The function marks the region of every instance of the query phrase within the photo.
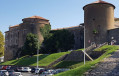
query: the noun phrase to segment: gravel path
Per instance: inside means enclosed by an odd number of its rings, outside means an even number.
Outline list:
[[[85,76],[119,76],[119,50],[117,51],[113,54],[111,55],[113,56],[111,56],[107,58],[106,58],[101,62],[93,69],[88,72],[87,72]]]

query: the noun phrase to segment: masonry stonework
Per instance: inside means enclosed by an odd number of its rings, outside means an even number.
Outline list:
[[[87,47],[91,45],[91,43],[101,44],[107,42],[108,42],[107,35],[108,37],[108,35],[107,31],[111,29],[114,29],[115,28],[114,23],[114,12],[115,6],[109,3],[102,1],[96,1],[96,2],[86,5],[83,7],[84,11],[84,19],[85,33],[86,33],[85,36],[85,41],[86,39],[85,44],[86,44],[85,46]]]
[[[9,27],[9,31],[5,32],[5,52],[4,50],[5,54],[4,52],[5,56],[5,60],[10,60],[16,58],[16,53],[18,53],[18,49],[22,47],[24,44],[26,37],[28,33],[32,33],[38,35],[39,37],[40,42],[42,42],[44,39],[42,35],[41,36],[40,28],[45,26],[45,24],[51,24],[48,22],[50,21],[46,19],[38,16],[33,16],[31,17],[22,19],[23,23],[21,23],[21,24]]]

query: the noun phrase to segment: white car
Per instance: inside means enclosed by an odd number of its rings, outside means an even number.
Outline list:
[[[22,72],[14,72],[14,76],[24,76],[20,73]]]
[[[30,72],[31,70],[31,68],[29,67],[23,67],[23,70],[21,71],[26,72]]]
[[[0,76],[9,76],[9,74],[7,70],[0,70]]]
[[[24,67],[20,67],[17,69],[19,72],[23,71]]]
[[[38,74],[40,71],[40,69],[45,69],[43,68],[36,68],[35,70],[35,74]]]

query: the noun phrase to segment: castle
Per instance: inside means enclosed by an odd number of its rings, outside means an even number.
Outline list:
[[[5,54],[4,53],[5,60],[9,60],[15,58],[17,52],[19,48],[21,48],[24,44],[26,37],[27,34],[30,33],[37,34],[39,36],[39,40],[42,41],[43,41],[43,35],[42,37],[40,30],[39,32],[40,28],[41,28],[45,26],[45,24],[51,24],[48,22],[50,21],[46,19],[38,16],[33,16],[31,17],[22,19],[23,23],[21,23],[21,24],[9,27],[9,31],[6,31],[5,34],[5,52],[4,50]]]
[[[85,46],[87,47],[91,45],[92,43],[101,44],[105,42],[111,43],[110,42],[113,40],[115,40],[117,45],[118,43],[119,45],[119,34],[118,36],[119,30],[119,18],[114,18],[114,12],[115,6],[113,4],[105,2],[106,1],[96,1],[96,2],[86,5],[83,7],[84,13],[84,24],[80,24],[83,26],[78,25],[80,26],[68,27],[70,28],[53,29],[54,30],[58,30],[65,29],[69,30],[73,35],[74,33],[74,38],[75,42],[73,50],[74,49],[76,49],[83,48],[84,44],[84,30],[85,32]],[[46,19],[38,16],[33,16],[31,17],[22,19],[23,23],[21,23],[21,24],[9,27],[9,31],[6,31],[5,34],[5,60],[10,60],[14,58],[15,58],[16,54],[18,50],[18,49],[22,47],[25,41],[26,35],[29,33],[37,34],[39,36],[39,40],[42,41],[44,40],[42,35],[40,31],[40,27],[41,28],[45,26],[45,24],[50,24],[49,20]],[[85,27],[85,31],[84,29]]]
[[[40,31],[40,28],[44,27],[46,24],[50,24],[49,20],[46,19],[42,17],[38,16],[34,16],[30,17],[22,19],[23,23],[21,23],[21,24],[9,27],[9,31],[6,31],[5,34],[5,49],[4,53],[5,52],[4,54],[5,60],[10,60],[16,58],[16,55],[20,55],[15,53],[20,53],[18,52],[19,50],[24,44],[27,34],[30,33],[37,34],[39,36],[39,40],[41,41],[45,40],[44,39]],[[75,37],[74,36],[75,41],[74,48],[75,49],[83,48],[83,45],[79,43],[83,43],[83,28],[79,26],[75,26],[76,27],[62,28],[65,29],[69,30],[72,34],[73,33]],[[52,29],[55,30],[57,29]],[[57,30],[59,30],[58,28]]]

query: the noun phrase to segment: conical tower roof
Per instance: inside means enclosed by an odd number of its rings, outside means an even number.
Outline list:
[[[39,16],[30,16],[32,17],[25,18],[23,19],[34,18],[44,20],[50,21],[49,20]]]
[[[86,6],[94,4],[107,4],[113,6],[115,10],[115,6],[112,4],[101,0],[97,0],[99,1],[96,1],[92,3],[86,5],[82,8],[84,9]]]

